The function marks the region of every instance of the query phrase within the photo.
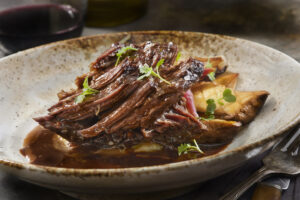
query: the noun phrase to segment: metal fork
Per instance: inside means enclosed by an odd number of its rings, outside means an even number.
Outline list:
[[[242,183],[220,198],[219,200],[235,200],[239,198],[243,193],[255,183],[267,176],[274,174],[278,174],[295,175],[300,173],[300,156],[298,156],[298,152],[300,155],[300,147],[299,149],[300,141],[300,123],[292,131],[277,144],[274,147],[270,154],[267,155],[263,160],[264,167],[262,167]]]

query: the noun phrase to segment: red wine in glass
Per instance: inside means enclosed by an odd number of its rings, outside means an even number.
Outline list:
[[[43,4],[41,5],[29,5],[16,7],[4,10],[0,12],[0,41],[5,48],[11,53],[54,41],[76,37],[81,35],[83,26],[83,21],[81,13],[76,9],[68,5],[50,4]]]

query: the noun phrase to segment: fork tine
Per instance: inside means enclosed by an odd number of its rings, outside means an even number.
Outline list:
[[[287,135],[287,136],[282,139],[277,145],[275,145],[274,149],[278,149],[284,152],[288,151],[288,147],[293,146],[294,149],[295,147],[299,140],[300,132],[300,124],[299,124],[293,128]],[[290,152],[292,148],[291,148],[289,150]]]
[[[298,155],[299,151],[299,146],[297,146],[297,148],[293,151],[292,151],[291,155],[294,156],[298,156],[296,155],[300,156]]]
[[[293,140],[291,144],[287,147],[287,152],[291,153],[292,152],[296,151],[296,150],[300,144],[300,139],[299,135],[300,131],[299,129],[295,134],[296,136],[295,140]]]

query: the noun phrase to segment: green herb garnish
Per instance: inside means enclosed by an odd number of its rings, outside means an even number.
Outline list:
[[[211,120],[215,118],[214,113],[216,108],[216,104],[214,99],[209,99],[206,101],[207,105],[207,106],[205,114],[206,117],[199,117],[199,119],[206,120]],[[233,95],[231,90],[227,88],[228,89],[225,89],[223,93],[223,97],[217,100],[218,104],[223,105],[225,104],[221,101],[224,100],[227,102],[234,102],[236,101],[236,97]]]
[[[224,90],[223,93],[223,97],[219,99],[218,98],[218,102],[220,105],[224,105],[225,104],[221,101],[224,100],[227,102],[231,103],[236,101],[236,98],[232,93],[231,89],[228,89],[228,88]]]
[[[139,70],[142,75],[143,73],[143,75],[138,77],[138,80],[142,80],[143,78],[148,77],[153,73],[155,73],[151,67],[150,68],[148,64],[144,64],[144,65],[139,67]]]
[[[199,119],[207,121],[215,119],[215,116],[214,115],[210,115],[206,117],[199,117]]]
[[[156,72],[159,76],[159,67],[164,63],[164,59],[160,59],[156,65]]]
[[[214,112],[216,108],[216,104],[214,100],[215,99],[209,99],[206,101],[207,105],[206,111],[205,113],[205,117],[199,117],[199,119],[207,121],[207,120],[211,120],[215,118],[214,113]]]
[[[223,98],[220,98],[217,100],[218,104],[219,104],[223,106],[225,104],[222,102]]]
[[[76,104],[81,103],[85,100],[88,95],[90,95],[98,93],[100,91],[90,88],[88,84],[88,76],[86,76],[84,81],[83,84],[83,91],[80,95],[75,98],[75,102]]]
[[[138,77],[138,80],[142,80],[143,78],[151,76],[151,75],[156,77],[160,79],[162,81],[170,85],[171,83],[160,76],[159,71],[158,71],[159,67],[163,64],[164,60],[165,59],[161,59],[156,65],[156,70],[157,72],[154,72],[153,68],[148,65],[149,64],[144,64],[144,65],[139,67],[139,70],[141,74],[143,74],[142,76]]]
[[[233,95],[231,90],[227,88],[227,89],[224,90],[223,95],[224,100],[228,102],[235,102],[236,101],[236,97]]]
[[[211,72],[207,74],[208,78],[212,81],[216,80],[215,79],[215,72]],[[209,58],[207,62],[204,67],[205,68],[212,68],[212,63],[211,65]]]
[[[205,68],[212,68],[212,63],[210,63],[210,59],[208,59],[204,67]]]
[[[208,115],[214,115],[214,112],[216,108],[216,105],[214,99],[209,99],[205,102],[207,103],[206,114],[206,115],[210,116]]]
[[[215,79],[215,72],[209,72],[211,73],[207,74],[208,78],[212,81],[216,80]]]
[[[179,62],[177,61],[179,60],[181,56],[181,52],[178,52],[175,62]]]
[[[206,120],[211,120],[215,118],[214,113],[216,108],[216,104],[214,99],[209,99],[205,102],[207,102],[207,106],[205,114],[206,117],[199,117],[199,119]],[[225,104],[221,101],[224,100],[227,102],[234,102],[236,101],[236,97],[233,95],[231,90],[227,88],[228,89],[225,89],[223,93],[223,97],[218,99],[217,101],[219,105],[223,105]]]
[[[185,144],[185,143],[180,145],[179,147],[178,145],[178,155],[180,156],[182,154],[186,154],[191,151],[195,151],[203,154],[204,153],[199,147],[195,139],[192,141],[194,142],[194,146],[190,144]]]
[[[119,49],[116,55],[118,57],[116,62],[115,66],[117,66],[120,60],[122,55],[126,53],[127,51],[132,50],[137,51],[137,49],[130,46],[125,46],[127,47],[121,47],[123,48]]]

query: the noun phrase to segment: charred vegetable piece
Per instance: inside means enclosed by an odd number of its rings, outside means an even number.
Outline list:
[[[237,78],[237,74],[227,73],[228,74],[223,74],[216,78],[215,83],[205,82],[202,83],[193,88],[194,100],[197,111],[201,113],[205,113],[207,107],[206,103],[207,99],[214,99],[218,102],[216,105],[215,114],[216,118],[231,120],[239,121],[243,123],[243,124],[248,123],[253,120],[257,113],[263,105],[269,93],[265,91],[244,92],[232,90],[235,88]],[[224,91],[227,94],[224,99]],[[230,90],[226,87],[233,88]],[[229,101],[232,100],[232,102]]]
[[[230,142],[238,132],[241,129],[242,125],[240,122],[234,121],[230,121],[219,119],[211,119],[213,120],[203,121],[204,125],[206,125],[207,129],[203,134],[201,134],[197,140],[202,142],[200,143],[217,143]]]
[[[222,56],[216,56],[218,57],[213,57],[205,58],[197,57],[196,59],[204,63],[205,63],[206,68],[213,68],[215,72],[216,76],[217,75],[221,74],[225,72],[227,68],[227,63],[226,59]]]
[[[222,74],[217,77],[215,81],[216,84],[223,85],[227,88],[229,88],[233,90],[235,90],[237,82],[238,76],[238,75],[239,74],[235,73],[226,72]]]

